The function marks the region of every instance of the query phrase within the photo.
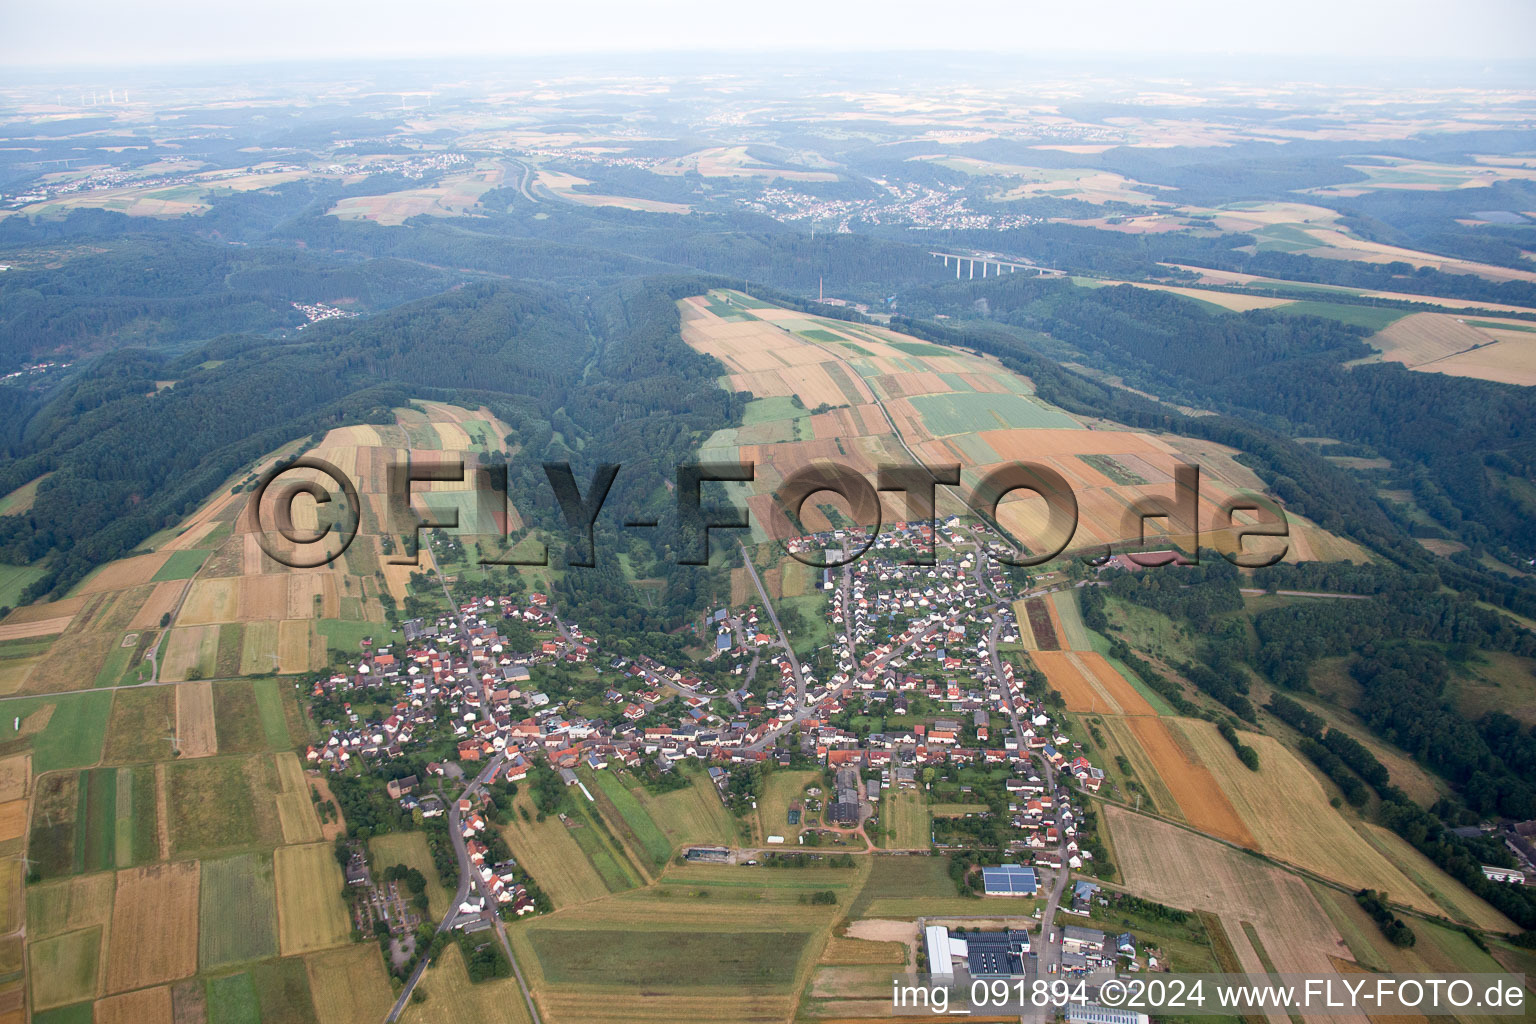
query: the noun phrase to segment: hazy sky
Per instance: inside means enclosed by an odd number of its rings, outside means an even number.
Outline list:
[[[0,0],[0,67],[67,65],[144,65],[263,60],[676,50],[974,50],[1081,53],[1318,55],[1345,58],[1536,58],[1536,0],[973,0],[959,3],[940,0],[769,0],[760,4],[730,0],[572,0],[537,3],[514,0],[434,3],[429,0],[248,0],[230,3],[204,0]]]

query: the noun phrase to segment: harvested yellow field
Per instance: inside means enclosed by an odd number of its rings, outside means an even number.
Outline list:
[[[257,576],[239,577],[238,618],[245,621],[280,619],[286,617],[288,612],[290,586],[293,577],[287,574],[269,574]],[[312,613],[313,608],[308,608],[306,614]]]
[[[59,617],[55,618],[29,621],[0,623],[0,641],[5,641],[47,636],[62,633],[71,623],[72,617]]]
[[[201,541],[214,531],[218,525],[218,520],[209,517],[206,510],[203,514],[206,518],[194,519],[191,524],[174,538],[163,545],[164,550],[173,551],[195,549]]]
[[[158,984],[197,973],[198,930],[199,866],[196,860],[155,865],[118,872],[106,976],[106,990],[113,993]]]
[[[282,671],[279,665],[279,622],[269,621],[248,622],[244,627],[239,674],[248,675],[275,673]]]
[[[1251,848],[1258,845],[1253,835],[1204,763],[1193,760],[1171,731],[1170,722],[1175,728],[1179,721],[1148,716],[1121,719],[1140,750],[1150,762],[1151,771],[1143,773],[1143,780],[1158,779],[1166,787],[1184,818],[1190,825],[1202,831]]]
[[[17,838],[25,834],[27,825],[28,801],[23,798],[0,803],[0,842]]]
[[[289,752],[273,754],[279,781],[279,790],[276,796],[276,805],[284,842],[288,844],[317,843],[322,837],[321,825],[310,794],[310,787],[295,753]]]
[[[1168,823],[1107,804],[1102,811],[1127,888],[1138,894],[1177,908],[1212,912],[1233,920],[1252,922],[1276,968],[1283,972],[1331,972],[1330,955],[1350,956],[1347,947],[1301,878],[1231,848]]]
[[[185,683],[176,686],[176,731],[181,757],[188,758],[211,756],[217,749],[216,730],[211,683],[205,680]]]
[[[1243,740],[1259,752],[1261,771],[1251,772],[1238,761],[1232,749],[1209,722],[1179,719],[1175,725],[1216,779],[1263,853],[1355,888],[1372,888],[1388,892],[1394,899],[1434,915],[1440,909],[1392,863],[1351,828],[1338,811],[1331,807],[1321,784],[1289,750],[1272,737],[1244,733]]]
[[[1536,385],[1536,335],[1510,331],[1486,331],[1496,339],[1493,343],[1477,349],[1450,356],[1430,364],[1413,367],[1418,370],[1527,386]]]
[[[4,625],[8,625],[59,618],[73,618],[86,604],[86,597],[78,596],[54,602],[44,602],[13,609],[0,623]]]
[[[149,582],[171,555],[168,551],[162,551],[149,554],[122,559],[109,563],[89,577],[77,588],[76,594],[87,595],[108,591],[119,590]]]
[[[226,578],[196,580],[192,582],[178,617],[178,625],[191,626],[238,621],[241,611],[241,595],[245,579],[230,577]],[[280,581],[282,577],[271,577]]]
[[[287,576],[286,611],[282,614],[270,616],[276,618],[335,618],[339,616],[339,600],[335,573],[330,572],[297,572]]]
[[[330,844],[315,844],[303,846],[280,846],[274,853],[281,954],[285,956],[342,945],[350,939],[351,921],[340,895],[345,882]]]
[[[212,677],[216,665],[219,625],[203,625],[171,628],[164,643],[161,654],[160,677],[165,682],[178,682],[190,679],[195,675]]]
[[[277,671],[285,674],[305,672],[313,667],[314,631],[312,622],[308,620],[284,620],[278,624],[277,645]]]
[[[1368,343],[1381,350],[1384,360],[1399,362],[1414,368],[1490,343],[1492,339],[1477,328],[1447,314],[1426,312],[1412,314],[1396,321],[1370,338]]]
[[[93,1007],[93,1024],[172,1024],[173,1018],[171,991],[167,985],[132,992],[128,992],[98,1000]]]
[[[129,624],[131,629],[149,629],[159,627],[162,617],[175,611],[177,604],[189,583],[184,580],[158,582],[150,595],[140,607]]]
[[[1218,305],[1228,310],[1236,312],[1244,312],[1255,309],[1265,309],[1288,304],[1296,300],[1270,296],[1250,295],[1178,286],[1147,284],[1117,281],[1112,284],[1131,284],[1135,287],[1166,292]]]
[[[25,657],[11,658],[0,661],[0,695],[8,695],[16,693],[26,687],[36,668],[45,659],[42,654]]]
[[[371,943],[309,955],[304,960],[318,1024],[375,1024],[387,1015],[392,1005],[389,982],[378,946]]]

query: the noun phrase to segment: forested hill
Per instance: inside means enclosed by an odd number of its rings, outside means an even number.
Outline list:
[[[1412,371],[1396,363],[1346,364],[1370,353],[1364,330],[1337,321],[1268,310],[1233,313],[1213,312],[1175,295],[1126,286],[1088,290],[1061,280],[1009,277],[986,282],[948,282],[912,292],[908,302],[920,309],[971,318],[963,330],[1008,325],[1006,346],[1032,349],[1031,338],[1054,343],[1053,352],[1065,354],[1167,400],[1213,410],[1245,425],[1239,432],[1336,439],[1391,459],[1396,473],[1437,525],[1413,524],[1397,515],[1399,529],[1459,540],[1476,549],[1487,548],[1514,562],[1536,556],[1536,505],[1530,497],[1536,474],[1536,388]],[[1280,492],[1327,527],[1381,535],[1385,514],[1374,499],[1361,503],[1362,483],[1342,473],[1327,473],[1333,480]],[[988,318],[977,320],[977,303],[984,303]],[[1129,395],[1114,401],[1132,405]]]
[[[484,283],[419,301],[366,320],[319,324],[293,342],[230,335],[178,357],[132,349],[103,356],[34,408],[24,409],[14,457],[0,471],[0,493],[48,473],[27,513],[0,517],[0,558],[14,562],[49,557],[47,574],[25,596],[60,593],[104,561],[123,556],[151,534],[178,521],[226,480],[262,454],[292,439],[348,423],[388,421],[391,409],[413,398],[447,398],[487,404],[510,425],[522,454],[513,475],[532,494],[548,491],[538,467],[544,457],[571,458],[583,482],[598,461],[631,464],[621,486],[637,501],[660,488],[659,470],[685,458],[710,430],[739,421],[740,400],[716,386],[717,364],[689,349],[679,338],[675,298],[710,286],[703,280],[659,279],[611,289],[583,299],[526,284]]]

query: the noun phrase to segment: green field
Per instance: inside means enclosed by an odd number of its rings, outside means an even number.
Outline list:
[[[793,985],[798,962],[811,933],[802,931],[724,932],[589,929],[567,930],[549,928],[530,931],[528,936],[544,976],[550,983],[637,989],[721,988],[744,987],[783,989]]]
[[[78,839],[76,819],[82,805],[79,773],[57,772],[41,777],[35,784],[29,834],[29,855],[33,862],[32,869],[45,879],[69,874],[75,871]]]
[[[92,872],[111,869],[116,866],[117,852],[116,827],[118,802],[117,789],[117,771],[113,768],[97,768],[80,772],[80,811],[77,817],[76,844],[76,871]]]
[[[173,552],[151,579],[155,582],[190,579],[195,575],[211,552],[207,550],[195,549]]]
[[[616,893],[642,885],[644,880],[640,877],[617,841],[607,834],[593,805],[574,788],[568,804],[575,811],[569,816],[580,826],[570,830],[570,834],[587,857],[609,891]]]
[[[750,426],[762,423],[783,420],[794,419],[807,415],[807,411],[802,404],[787,396],[777,396],[752,400],[747,403],[742,412],[742,426]]]
[[[1012,428],[1076,428],[1081,425],[1067,415],[1024,397],[1011,394],[968,393],[916,396],[910,399],[928,429],[939,436]]]
[[[765,842],[768,835],[780,835],[789,840],[798,835],[805,822],[802,816],[802,825],[792,826],[787,823],[790,803],[799,802],[806,787],[820,779],[820,772],[809,770],[797,770],[779,769],[767,774],[758,798],[756,814],[747,820],[755,821],[757,834],[751,840],[756,843]]]
[[[1302,300],[1273,308],[1275,312],[1291,315],[1300,315],[1322,317],[1355,326],[1364,327],[1373,331],[1378,331],[1409,314],[1408,310],[1310,300]]]
[[[637,784],[630,791],[667,838],[673,850],[689,844],[733,845],[738,839],[737,825],[722,803],[713,784],[703,771],[683,768],[684,773],[691,776],[690,786],[654,796]]]
[[[70,767],[79,767],[96,763],[100,759],[111,705],[112,692],[62,694],[14,699],[0,703],[0,745],[19,737],[14,719],[23,719],[50,704],[54,709],[46,727],[31,738],[34,774]]]
[[[288,749],[294,744],[288,728],[278,681],[272,678],[253,680],[251,686],[267,747],[276,750]]]
[[[237,974],[208,979],[206,983],[207,1011],[208,1024],[261,1024],[262,1019],[255,986],[250,974],[243,972]]]
[[[653,869],[662,867],[672,856],[672,845],[632,792],[624,786],[614,774],[605,770],[589,775],[604,796],[609,800],[637,841],[640,848],[647,856]]]
[[[263,959],[278,952],[275,890],[272,860],[268,855],[250,853],[216,860],[203,860],[201,867],[199,915],[199,967],[204,971],[225,965]]]
[[[923,356],[935,356],[940,357],[957,355],[954,351],[943,347],[921,342],[893,342],[886,342],[891,347],[910,355]]]
[[[387,633],[388,627],[380,623],[360,622],[337,619],[318,619],[315,628],[327,639],[327,647],[354,653],[360,649],[362,640],[377,636],[382,631]]]
[[[1081,461],[1102,473],[1117,485],[1145,485],[1147,481],[1117,461],[1112,456],[1103,454],[1081,454],[1076,457]]]
[[[0,607],[13,607],[19,604],[22,591],[33,582],[45,575],[46,570],[39,566],[29,566],[0,563]]]
[[[84,1002],[47,1011],[34,1013],[32,1018],[33,1024],[92,1024],[93,1018],[94,1003],[90,1001]]]

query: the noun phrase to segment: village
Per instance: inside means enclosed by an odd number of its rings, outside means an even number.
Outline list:
[[[789,811],[796,846],[874,853],[884,791],[915,794],[955,785],[977,810],[958,818],[934,818],[931,834],[907,853],[991,847],[993,852],[961,881],[961,893],[1037,900],[1034,945],[1017,927],[968,940],[927,925],[925,964],[937,976],[953,975],[955,962],[972,977],[1113,977],[1118,966],[1157,968],[1155,955],[1138,961],[1135,936],[1053,924],[1060,913],[1087,915],[1098,890],[1089,882],[1067,889],[1072,871],[1091,871],[1097,841],[1078,793],[1096,793],[1106,778],[1051,713],[1045,679],[1024,659],[1022,672],[998,651],[1020,641],[1013,601],[1070,584],[1056,572],[1027,577],[991,557],[1003,550],[984,524],[951,519],[941,524],[890,524],[873,540],[855,527],[796,538],[786,546],[797,557],[841,564],[818,572],[832,639],[802,661],[788,644],[769,600],[716,610],[697,627],[704,655],[692,666],[612,653],[558,611],[547,593],[476,597],[440,615],[403,620],[398,637],[364,639],[354,663],[316,679],[310,695],[318,717],[331,708],[324,740],[304,752],[310,769],[370,779],[405,813],[447,826],[460,870],[455,907],[439,930],[485,931],[547,908],[494,827],[494,791],[536,784],[542,771],[591,802],[590,773],[625,770],[655,778],[700,765],[729,809],[742,811],[742,781],[778,769],[817,767],[828,781]],[[756,845],[688,848],[687,860],[750,864],[789,852],[783,835],[767,835]],[[573,672],[599,682],[586,702],[562,691]],[[374,909],[404,906],[385,889],[366,902]],[[453,752],[406,771],[428,749]]]

